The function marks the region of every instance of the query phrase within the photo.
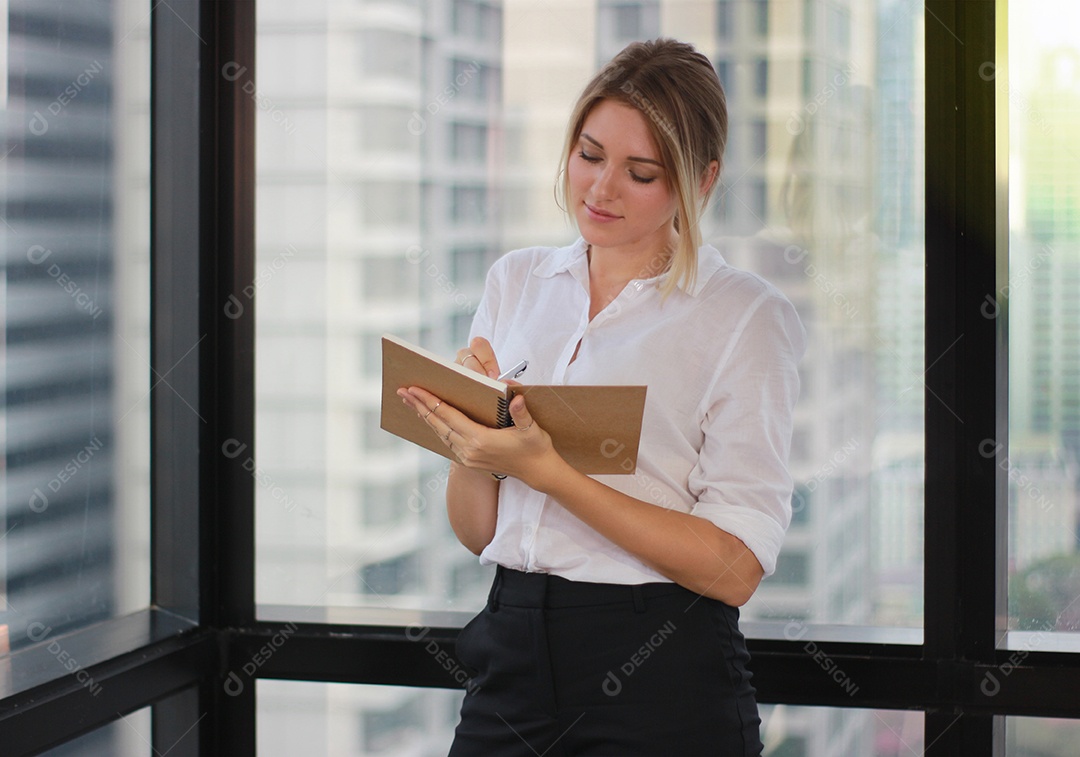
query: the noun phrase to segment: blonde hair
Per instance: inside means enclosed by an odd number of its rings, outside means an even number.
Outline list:
[[[561,162],[558,189],[564,210],[570,209],[569,162],[576,149],[584,123],[592,109],[602,100],[613,100],[633,107],[643,113],[650,132],[659,149],[670,187],[676,198],[675,228],[680,236],[669,265],[670,275],[663,288],[665,297],[679,286],[689,290],[696,280],[698,249],[701,245],[700,218],[719,179],[719,173],[703,194],[699,188],[713,160],[721,167],[727,136],[728,122],[725,93],[716,73],[707,57],[686,43],[660,37],[656,40],[631,43],[602,68],[583,90],[570,116]]]

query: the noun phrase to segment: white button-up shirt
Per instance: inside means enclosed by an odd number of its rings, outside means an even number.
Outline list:
[[[594,476],[608,486],[640,500],[702,517],[742,540],[771,575],[790,517],[792,481],[787,468],[794,404],[800,391],[797,365],[805,349],[806,334],[792,305],[777,289],[759,277],[730,267],[714,247],[700,248],[697,281],[690,293],[680,288],[663,300],[658,285],[666,275],[632,282],[591,321],[587,245],[582,239],[565,248],[535,247],[512,251],[498,260],[490,271],[470,335],[487,337],[503,367],[528,358],[528,371],[519,379],[526,384],[647,385],[647,393],[637,467],[632,474]],[[552,573],[572,580],[627,584],[669,580],[579,520],[555,500],[510,477],[500,485],[496,533],[479,559],[523,571]]]

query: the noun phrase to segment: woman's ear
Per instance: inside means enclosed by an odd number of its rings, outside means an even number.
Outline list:
[[[703,197],[711,190],[717,178],[719,171],[719,161],[712,159],[702,175],[699,187],[699,196]]]

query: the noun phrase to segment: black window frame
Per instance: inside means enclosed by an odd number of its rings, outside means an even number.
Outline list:
[[[121,715],[153,705],[153,749],[173,755],[256,755],[256,679],[276,679],[457,688],[447,672],[414,641],[418,614],[325,608],[298,615],[295,609],[255,607],[254,481],[243,464],[254,448],[254,306],[243,290],[254,279],[255,101],[248,92],[255,79],[255,8],[253,0],[171,0],[152,11],[152,596],[150,608],[63,637],[100,689],[96,696],[71,674],[55,679],[56,665],[42,644],[19,651],[10,657],[12,676],[0,693],[0,739],[6,755],[40,752],[107,724]],[[1015,653],[999,647],[1005,607],[1008,483],[1004,468],[979,452],[987,437],[1007,445],[1007,310],[987,320],[980,306],[1008,281],[1008,186],[997,177],[1008,166],[1007,91],[979,75],[988,60],[1004,71],[1006,30],[995,18],[1007,5],[993,0],[929,0],[926,4],[926,341],[925,620],[921,644],[903,644],[885,634],[854,629],[851,640],[817,644],[858,687],[854,692],[833,684],[802,638],[750,638],[759,702],[798,705],[922,710],[927,757],[1003,754],[1002,715],[1080,718],[1080,653],[1031,651],[1017,662]],[[463,614],[431,612],[419,616],[431,639],[451,653]],[[997,689],[982,684],[1009,664],[1009,675],[996,675]],[[245,455],[226,453],[243,443]]]

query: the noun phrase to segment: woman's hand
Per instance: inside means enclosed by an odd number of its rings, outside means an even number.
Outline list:
[[[488,340],[482,337],[475,337],[470,343],[469,347],[458,351],[456,361],[463,366],[492,378],[497,378],[500,374],[499,365],[493,349]]]
[[[444,403],[436,396],[418,386],[398,390],[398,395],[418,413],[447,446],[464,467],[471,469],[509,474],[536,488],[547,472],[554,469],[562,459],[555,450],[546,431],[536,425],[528,411],[524,397],[520,395],[513,399],[509,409],[515,425],[504,429],[493,429],[473,421],[455,408]]]
[[[459,462],[451,462],[447,481],[446,496],[447,515],[451,526],[460,542],[478,556],[491,541],[496,530],[499,489],[499,480],[488,475],[489,471],[468,468]],[[458,351],[456,362],[474,371],[492,377],[499,376],[498,362],[488,340],[478,337],[472,340],[469,347]],[[438,399],[426,392],[428,404],[410,394],[409,387],[400,387],[396,393],[419,414],[440,437],[447,434],[448,427],[439,423],[442,414],[450,409],[446,404],[440,405]],[[450,439],[444,439],[445,444],[450,445]]]

